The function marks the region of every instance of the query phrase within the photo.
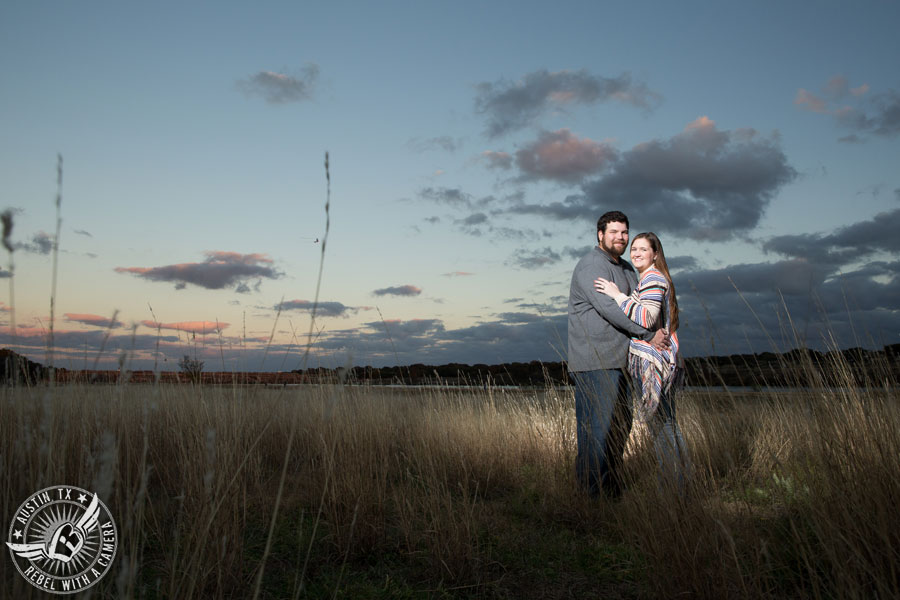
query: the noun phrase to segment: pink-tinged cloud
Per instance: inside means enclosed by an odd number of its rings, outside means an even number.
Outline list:
[[[49,334],[49,329],[45,327],[25,325],[27,326],[17,325],[15,331],[18,337],[34,339],[35,338],[46,338]],[[60,337],[70,334],[85,334],[86,332],[77,330],[63,329],[56,327],[54,329],[54,336]],[[12,335],[11,326],[0,327],[0,334]]]
[[[205,321],[194,321],[170,323],[160,323],[149,320],[145,320],[140,323],[149,328],[179,331],[183,331],[188,333],[204,335],[217,333],[226,328],[231,324],[225,322]]]
[[[8,312],[10,311],[10,307],[9,307],[2,302],[0,302],[0,312]]]
[[[526,177],[551,179],[572,182],[577,182],[592,174],[599,172],[617,158],[617,151],[607,144],[596,142],[587,138],[578,139],[569,129],[561,129],[554,132],[543,132],[537,140],[516,153],[516,163]]]
[[[848,92],[848,82],[845,76],[839,75],[835,75],[825,84],[824,91],[833,98],[838,98],[844,95]]]
[[[372,293],[377,296],[393,295],[396,296],[417,296],[421,294],[422,289],[413,285],[404,285],[400,286],[396,286],[378,289],[373,291]]]
[[[729,132],[722,131],[717,128],[715,121],[706,116],[701,116],[685,126],[683,133],[675,137],[682,143],[690,144],[698,152],[713,152],[727,144],[732,138],[742,143],[751,141],[755,136],[755,130],[744,128]]]
[[[444,273],[443,276],[450,277],[470,276],[474,275],[474,273],[462,271],[456,271],[452,272]]]
[[[798,91],[794,101],[794,104],[806,110],[818,113],[827,113],[828,111],[827,106],[825,101],[806,90],[801,88]]]
[[[795,104],[805,109],[818,113],[831,115],[840,126],[851,129],[858,133],[867,133],[879,136],[892,138],[900,136],[900,92],[890,89],[869,95],[869,85],[865,83],[853,88],[850,87],[846,78],[842,76],[835,76],[826,83],[823,94],[835,104],[830,105],[824,100],[803,89],[799,90],[795,99]],[[866,140],[855,133],[838,139],[843,142],[861,142]]]
[[[869,85],[865,83],[855,88],[850,88],[849,83],[846,77],[842,75],[838,75],[831,78],[826,84],[824,89],[827,94],[834,99],[839,99],[849,94],[856,97],[860,97],[869,91]]]
[[[273,262],[267,255],[258,253],[249,254],[221,251],[205,252],[206,260],[199,263],[181,263],[157,267],[117,267],[115,271],[121,273],[129,273],[148,280],[171,282],[176,284],[176,289],[181,289],[190,284],[210,289],[234,288],[241,293],[250,292],[247,280],[256,280],[258,285],[262,278],[276,279],[283,275],[272,266]]]
[[[65,313],[64,316],[65,320],[71,322],[78,322],[87,325],[105,328],[115,328],[122,327],[123,324],[119,321],[111,318],[98,315],[74,313]]]

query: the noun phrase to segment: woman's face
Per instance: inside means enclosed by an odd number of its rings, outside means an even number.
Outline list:
[[[634,240],[631,246],[630,258],[633,265],[639,272],[642,272],[651,266],[657,257],[657,253],[652,250],[648,239],[644,238],[639,238]]]

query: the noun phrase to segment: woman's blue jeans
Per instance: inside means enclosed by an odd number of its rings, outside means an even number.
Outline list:
[[[658,480],[661,490],[671,488],[680,495],[684,495],[687,481],[691,475],[691,464],[682,433],[676,421],[676,414],[675,393],[670,392],[662,394],[659,404],[655,413],[648,423],[650,434],[659,469]]]
[[[621,495],[623,484],[621,475],[624,451],[632,423],[632,405],[630,395],[630,377],[623,369],[611,369],[576,372],[571,373],[575,386],[576,436],[577,441],[576,476],[579,485],[591,495],[598,495],[602,492],[612,497]]]

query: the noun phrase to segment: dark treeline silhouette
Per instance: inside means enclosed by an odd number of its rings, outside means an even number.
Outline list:
[[[775,387],[802,387],[854,385],[898,385],[900,381],[900,343],[877,350],[858,348],[826,352],[807,349],[795,349],[785,353],[740,354],[736,355],[686,358],[685,362],[686,384],[690,386],[707,387],[735,386],[756,388]],[[400,383],[418,385],[438,384],[453,385],[483,385],[489,383],[497,385],[535,386],[569,384],[565,363],[532,361],[528,363],[515,362],[497,365],[452,363],[438,366],[419,364],[385,367],[362,367],[330,369],[321,368],[295,371],[313,381],[337,380],[375,384]]]
[[[687,358],[685,364],[687,385],[702,387],[806,387],[860,385],[880,387],[900,385],[900,343],[877,350],[854,348],[839,351],[821,352],[809,349],[795,349],[787,352]],[[493,365],[452,363],[440,365],[415,364],[402,366],[337,368],[331,369],[323,367],[285,372],[204,372],[199,377],[199,383],[217,385],[252,384],[284,385],[289,384],[345,382],[352,384],[385,385],[395,384],[416,385],[484,386],[489,385],[530,386],[567,385],[569,381],[565,362],[530,361]],[[56,369],[55,378],[58,383],[191,383],[192,379],[179,372],[128,371],[124,373],[116,370],[88,371]],[[50,370],[7,349],[0,349],[0,381],[8,384],[30,385],[47,381]]]
[[[28,359],[9,349],[0,349],[0,381],[7,385],[31,385],[46,380],[48,376],[48,369],[39,364]]]
[[[689,358],[686,362],[688,385],[703,386],[742,386],[758,388],[769,387],[804,387],[858,385],[878,388],[883,385],[897,386],[900,381],[900,344],[893,344],[878,350],[869,350],[859,347],[836,351],[822,352],[804,348],[796,349],[783,353],[743,354],[739,355]]]
[[[900,343],[877,350],[854,348],[839,351],[821,352],[809,349],[795,349],[785,353],[740,354],[736,355],[687,358],[685,364],[687,385],[706,387],[736,386],[757,388],[770,387],[807,387],[855,384],[860,385],[897,385],[900,381]],[[516,362],[497,365],[452,363],[438,366],[419,364],[386,367],[322,368],[293,371],[313,381],[337,380],[375,384],[408,384],[483,385],[489,383],[497,385],[535,386],[569,384],[565,363],[532,361],[528,363]]]
[[[459,385],[480,386],[489,385],[536,386],[567,384],[568,380],[563,362],[543,363],[539,361],[532,361],[527,363],[517,362],[494,365],[452,363],[441,365],[427,365],[419,363],[406,366],[336,368],[338,369],[317,368],[293,371],[304,376],[313,381],[328,381],[336,379],[353,383],[367,383],[375,385],[396,384],[427,385]]]

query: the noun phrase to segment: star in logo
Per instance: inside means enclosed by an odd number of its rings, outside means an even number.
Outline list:
[[[87,496],[83,493],[78,496],[78,501],[83,504],[87,499]]]
[[[19,530],[15,530],[13,535],[16,539],[20,539],[22,536],[21,531]]]

